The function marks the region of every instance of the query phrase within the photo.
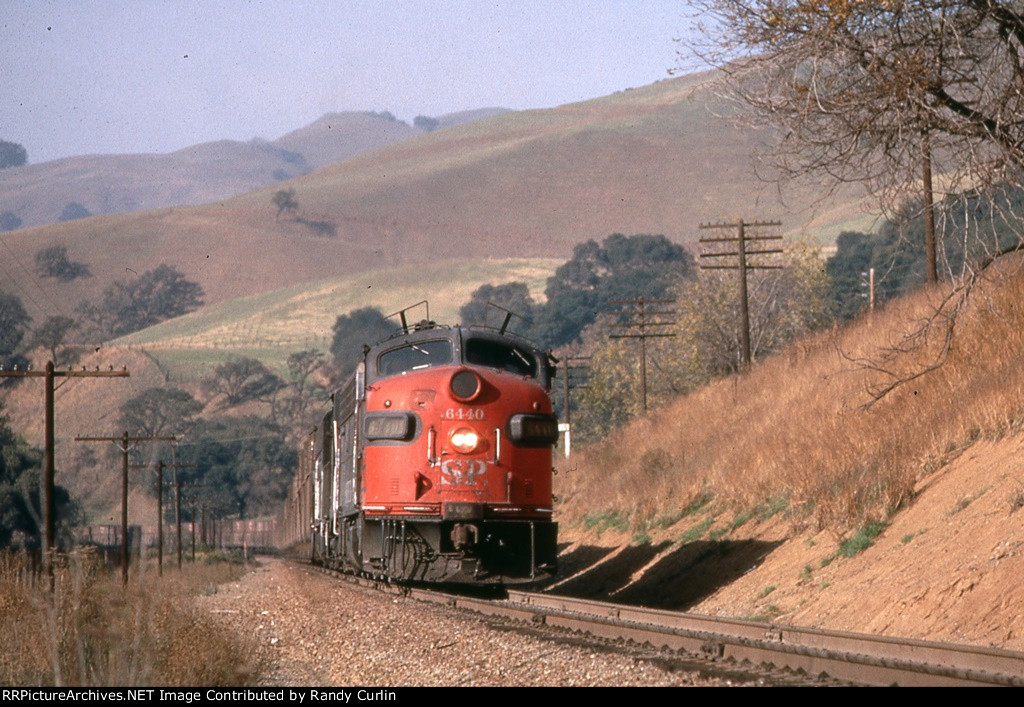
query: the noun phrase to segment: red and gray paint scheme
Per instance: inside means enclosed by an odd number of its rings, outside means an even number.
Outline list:
[[[332,405],[303,455],[311,466],[304,475],[313,489],[304,496],[311,505],[313,561],[377,577],[432,582],[504,583],[540,581],[555,573],[557,524],[552,521],[552,447],[557,440],[557,423],[548,393],[554,369],[550,356],[524,340],[497,330],[442,326],[423,321],[368,349],[353,378],[332,396]]]

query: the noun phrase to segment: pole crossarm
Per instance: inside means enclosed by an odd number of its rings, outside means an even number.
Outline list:
[[[75,370],[71,369],[67,370],[54,370],[48,374],[45,370],[32,369],[22,370],[5,370],[0,367],[0,377],[45,377],[50,374],[54,377],[85,377],[96,378],[129,377],[130,373],[126,369],[118,370]]]
[[[784,266],[778,265],[750,265],[748,264],[744,270],[774,270],[783,269]],[[736,270],[740,269],[739,266],[713,265],[702,265],[699,269],[706,270]]]
[[[173,436],[166,437],[160,436],[149,436],[145,437],[131,436],[126,434],[121,436],[111,437],[76,436],[74,441],[88,441],[123,442],[164,441],[174,442],[177,438]],[[147,465],[152,466],[153,464]]]
[[[723,222],[711,223],[705,223],[698,225],[701,230],[737,228],[743,226],[758,228],[761,227],[777,227],[782,225],[781,221],[774,220],[772,221],[746,221],[741,219],[736,222],[730,223]],[[757,238],[770,239],[781,238],[781,236],[752,236],[747,239]],[[736,240],[735,238],[730,240]]]
[[[744,253],[749,256],[754,255],[759,255],[783,253],[785,249],[769,249],[765,250],[752,251],[748,250]],[[735,256],[740,254],[736,251],[729,252],[705,253],[698,256],[704,258]]]
[[[610,300],[607,301],[608,304],[631,304],[635,305],[652,304],[674,304],[677,300],[670,299],[637,298],[639,299],[632,299]]]

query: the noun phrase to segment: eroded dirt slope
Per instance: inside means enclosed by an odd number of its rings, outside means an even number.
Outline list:
[[[565,528],[561,537],[573,543],[562,553],[567,576],[552,591],[617,598],[626,602],[712,614],[749,617],[789,624],[1024,649],[1024,434],[997,441],[979,441],[951,457],[950,461],[920,482],[911,504],[894,515],[870,547],[848,557],[838,553],[841,539],[828,532],[798,527],[782,512],[760,520],[753,518],[734,530],[727,530],[736,517],[706,508],[655,534],[646,543],[607,531],[598,536],[593,530]]]

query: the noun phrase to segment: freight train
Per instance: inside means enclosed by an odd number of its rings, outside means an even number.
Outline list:
[[[393,335],[365,349],[354,375],[331,396],[331,406],[306,443],[287,509],[287,526],[306,538],[313,563],[386,580],[481,584],[542,581],[555,573],[557,525],[552,518],[552,449],[559,431],[549,395],[555,360],[532,344],[506,331],[508,316],[500,329],[442,326],[427,320],[410,326],[402,312],[402,327]]]

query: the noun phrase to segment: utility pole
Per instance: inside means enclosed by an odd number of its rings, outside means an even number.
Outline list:
[[[182,569],[182,542],[181,519],[181,489],[182,485],[177,474],[177,470],[181,468],[197,468],[197,464],[181,464],[175,463],[171,465],[174,470],[174,476],[171,483],[175,488],[175,514],[178,570]],[[204,486],[206,484],[190,484],[197,487]]]
[[[164,541],[163,537],[163,472],[164,464],[162,460],[157,461],[157,484],[158,506],[158,522],[157,526],[158,532],[158,576],[162,576],[162,565]],[[141,465],[130,465],[130,468],[150,468],[149,464]]]
[[[781,221],[761,221],[747,222],[741,219],[734,223],[701,224],[699,229],[736,229],[737,233],[736,237],[701,238],[700,243],[736,243],[736,250],[701,254],[700,258],[737,257],[737,265],[700,265],[701,269],[722,269],[739,270],[740,277],[741,339],[741,360],[744,371],[750,367],[752,356],[750,338],[749,303],[747,277],[747,271],[755,269],[781,269],[779,265],[748,264],[748,256],[782,253],[783,249],[770,249],[762,247],[758,250],[747,250],[747,243],[774,240],[781,240],[783,236],[771,236],[747,235],[746,228],[757,228],[781,226]]]
[[[926,129],[922,134],[921,148],[922,152],[922,186],[925,232],[925,250],[927,279],[930,284],[937,283],[936,243],[934,197],[932,174],[932,158],[929,135]]]
[[[119,443],[122,454],[122,493],[121,516],[122,533],[121,546],[122,583],[127,586],[128,576],[128,524],[127,515],[128,503],[127,499],[128,491],[128,471],[129,467],[128,460],[129,442],[162,441],[168,441],[173,442],[176,438],[172,436],[166,437],[150,436],[146,437],[140,436],[129,436],[126,429],[121,437],[95,437],[79,436],[74,439],[78,441],[99,441]]]
[[[177,468],[196,468],[197,464],[167,464],[161,459],[156,463],[158,479],[157,484],[158,506],[158,575],[162,577],[162,565],[164,541],[163,526],[163,491],[165,485],[172,486],[176,489],[176,516],[178,551],[178,567],[181,568],[181,548],[180,511],[180,484],[177,479]],[[163,472],[165,468],[174,468],[174,480],[165,484]],[[151,464],[130,465],[130,468],[148,468]]]
[[[91,372],[85,369],[57,371],[52,361],[48,361],[43,371],[20,370],[6,371],[0,368],[0,378],[8,378],[41,377],[45,379],[44,414],[44,462],[42,515],[43,513],[43,566],[50,579],[50,586],[52,591],[54,583],[51,560],[55,539],[55,527],[56,523],[53,497],[55,470],[54,398],[56,377],[128,377],[129,373],[126,368],[116,372],[112,366],[106,371],[101,371],[98,367]]]
[[[215,497],[209,496],[203,496],[197,493],[190,493],[186,501],[190,504],[191,523],[191,561],[195,563],[196,543],[196,530],[197,522],[196,509],[197,503],[204,504]],[[195,489],[206,488],[208,485],[204,483],[193,483],[185,486],[189,489]],[[200,505],[203,510],[205,524],[205,506]],[[205,528],[201,532],[201,541],[203,538],[203,532]]]
[[[651,338],[676,337],[675,333],[667,332],[663,328],[675,325],[675,320],[666,321],[658,318],[670,315],[675,315],[675,311],[649,311],[646,306],[674,304],[675,299],[650,299],[640,298],[633,300],[610,300],[607,304],[627,305],[628,309],[616,313],[628,317],[628,321],[624,323],[614,323],[612,327],[638,331],[638,333],[613,334],[608,337],[613,339],[626,338],[639,338],[641,345],[641,370],[642,412],[646,415],[648,409],[647,402],[646,347],[646,339]]]
[[[564,453],[567,458],[571,452],[571,406],[570,389],[587,388],[585,384],[580,382],[581,379],[579,375],[574,379],[572,375],[573,371],[584,372],[582,380],[586,380],[586,376],[589,372],[589,365],[572,365],[573,362],[589,361],[592,356],[567,356],[564,360],[564,401],[565,405],[564,422]]]
[[[190,504],[191,530],[191,561],[194,565],[195,560],[196,546],[196,506],[199,496],[195,495],[191,495],[189,499]]]

